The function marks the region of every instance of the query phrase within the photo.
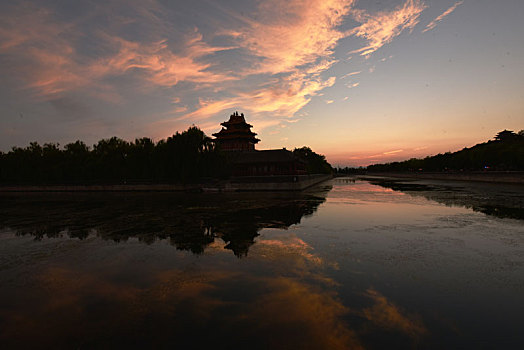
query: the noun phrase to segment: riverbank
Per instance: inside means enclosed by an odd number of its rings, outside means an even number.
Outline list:
[[[376,176],[381,177],[407,179],[424,179],[439,180],[462,181],[487,182],[494,183],[503,183],[524,185],[524,172],[519,171],[517,172],[468,172],[452,173],[436,172],[414,173],[375,172],[362,175],[357,175],[357,177],[365,179]]]
[[[332,178],[332,175],[320,174],[311,174],[313,175],[281,176],[236,177],[228,180],[197,184],[122,184],[100,185],[12,185],[0,186],[0,193],[21,192],[226,192],[249,191],[300,191]]]

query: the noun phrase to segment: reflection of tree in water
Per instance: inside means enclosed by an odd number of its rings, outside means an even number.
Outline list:
[[[375,180],[370,183],[397,191],[404,192],[414,196],[421,196],[427,199],[449,206],[460,206],[489,215],[501,218],[510,218],[524,220],[524,187],[516,185],[485,183],[476,183],[448,184],[437,182],[433,182],[429,184],[423,183],[414,183],[404,180]]]
[[[201,254],[207,246],[220,237],[226,244],[225,248],[232,250],[236,256],[245,256],[261,228],[287,228],[292,225],[299,223],[302,218],[315,212],[320,204],[324,202],[327,191],[310,194],[296,193],[218,194],[140,193],[40,194],[18,194],[4,197],[0,203],[0,228],[6,227],[14,230],[21,235],[31,235],[37,238],[68,236],[74,238],[85,239],[91,234],[116,242],[125,241],[133,237],[150,245],[158,239],[166,239],[178,249],[191,251],[196,254]]]

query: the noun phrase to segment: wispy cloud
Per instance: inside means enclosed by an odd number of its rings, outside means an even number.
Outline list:
[[[289,236],[283,236],[276,239],[263,239],[257,240],[257,244],[262,246],[261,248],[270,247],[273,249],[277,249],[289,254],[298,255],[315,264],[322,264],[323,260],[319,257],[311,253],[312,247],[301,239],[295,236],[291,235]],[[282,141],[286,141],[288,139],[283,137]]]
[[[70,25],[58,26],[51,20],[52,12],[46,8],[26,3],[24,7],[11,5],[0,17],[0,50],[4,52],[9,49],[16,47],[35,40],[48,40],[48,38],[52,38],[60,40],[62,33],[71,29]]]
[[[85,84],[87,79],[81,71],[82,67],[74,66],[71,58],[75,50],[69,40],[63,36],[70,31],[72,26],[66,23],[58,24],[53,20],[51,11],[28,3],[23,6],[14,6],[10,8],[11,12],[0,15],[0,54],[12,59],[8,61],[10,71],[19,73],[18,77],[26,82],[24,87],[36,90],[43,94],[55,95],[68,88]]]
[[[459,1],[457,2],[428,24],[422,32],[426,32],[435,28],[438,24],[440,22],[447,16],[453,12],[456,8],[464,2],[465,1]]]
[[[298,66],[317,64],[323,69],[327,68],[331,60],[323,60],[318,64],[319,58],[330,57],[338,41],[347,35],[336,28],[342,23],[344,17],[349,13],[354,0],[291,0],[287,1],[275,0],[261,2],[257,12],[258,21],[250,21],[249,26],[239,31],[228,33],[235,37],[240,46],[261,59],[254,69],[257,73],[280,73],[295,70]]]
[[[184,115],[181,119],[201,120],[230,108],[235,107],[241,101],[236,98],[231,98],[231,99],[216,101],[199,99],[199,105],[198,109]]]
[[[58,99],[72,92],[123,105],[133,97],[146,92],[151,94],[159,92],[166,106],[163,110],[155,109],[147,123],[168,128],[170,121],[173,128],[193,122],[205,125],[228,109],[242,109],[260,129],[295,119],[295,114],[305,115],[303,109],[311,100],[320,96],[342,78],[349,89],[360,84],[348,79],[368,70],[364,67],[354,66],[344,74],[337,74],[340,62],[349,60],[336,52],[342,39],[352,36],[364,39],[366,45],[353,51],[367,57],[407,29],[412,29],[418,22],[419,14],[426,7],[421,0],[406,0],[399,6],[390,10],[371,13],[355,7],[356,0],[271,0],[257,3],[256,7],[246,10],[247,16],[219,7],[222,16],[213,17],[214,23],[194,28],[188,25],[181,27],[170,16],[178,6],[149,0],[131,2],[124,12],[108,19],[105,2],[89,8],[91,12],[74,19],[60,14],[60,9],[41,5],[9,5],[9,10],[0,15],[0,54],[8,59],[9,67],[25,87],[46,101]],[[359,22],[355,28],[347,29],[349,17]],[[110,0],[110,4],[121,6],[124,0]],[[335,101],[323,98],[327,104]],[[213,32],[213,27],[222,29]]]
[[[361,84],[359,82],[353,83],[349,82],[351,83],[347,83],[346,86],[348,88],[352,88],[357,87]]]
[[[411,337],[416,339],[428,334],[428,331],[418,315],[414,314],[409,314],[383,296],[374,289],[367,289],[367,296],[374,300],[375,304],[368,308],[364,309],[362,313],[364,317],[384,329],[395,329]]]
[[[257,21],[247,21],[247,27],[226,34],[234,37],[238,45],[257,58],[256,62],[244,75],[265,73],[273,75],[291,74],[252,92],[244,92],[213,105],[227,107],[239,103],[252,113],[269,112],[291,116],[302,108],[310,101],[312,96],[320,95],[320,91],[334,83],[334,77],[324,80],[319,76],[337,62],[332,56],[339,40],[352,35],[364,37],[370,42],[369,47],[355,50],[366,56],[391,40],[406,28],[413,28],[418,22],[418,16],[425,6],[418,0],[409,0],[401,6],[390,12],[380,12],[376,14],[369,14],[364,11],[353,8],[354,1],[331,0],[327,1],[315,0],[299,1],[285,1],[274,0],[260,4]],[[347,15],[351,15],[364,24],[350,31],[342,31],[338,28]],[[208,105],[203,105],[202,110],[185,116],[190,117],[197,115],[204,117],[209,110]],[[360,71],[347,73],[342,78],[357,75]],[[356,87],[360,83],[350,83],[348,87]]]
[[[291,117],[303,107],[322,90],[333,85],[336,77],[323,78],[321,75],[337,62],[332,56],[337,42],[347,35],[338,29],[344,18],[350,12],[353,0],[326,0],[287,1],[273,0],[260,3],[257,13],[258,20],[245,20],[245,26],[232,31],[225,31],[250,58],[252,64],[247,68],[239,70],[238,74],[244,78],[255,75],[266,75],[260,85],[254,88],[242,89],[231,89],[232,96],[211,102],[200,101],[196,110],[181,117],[205,119],[234,106],[242,106],[242,109],[257,115],[265,113],[272,113],[274,117]]]
[[[114,55],[99,61],[91,69],[101,75],[108,74],[121,74],[133,69],[145,73],[145,78],[156,85],[165,86],[173,86],[182,81],[201,83],[212,83],[223,82],[234,78],[227,74],[215,73],[209,70],[211,63],[199,63],[198,59],[217,52],[232,49],[228,47],[211,47],[204,42],[201,34],[196,31],[186,39],[181,49],[181,54],[174,53],[170,48],[166,39],[148,44],[130,41],[117,37],[106,38],[111,44],[118,48],[118,52]]]
[[[385,155],[387,155],[399,153],[404,151],[402,149],[396,150],[395,150],[382,153]]]
[[[390,42],[404,30],[408,29],[412,30],[419,22],[419,15],[426,7],[422,1],[418,0],[407,0],[404,4],[391,11],[385,11],[374,14],[370,14],[363,10],[354,12],[354,17],[361,25],[351,30],[351,34],[366,40],[368,44],[361,48],[350,52],[352,53],[359,53],[364,56],[368,55],[374,52],[384,45]]]
[[[357,75],[361,73],[361,71],[354,71],[356,72],[352,72],[348,73],[341,77],[341,79],[344,79],[351,76]]]
[[[77,47],[79,27],[74,21],[68,23],[58,20],[52,11],[28,6],[14,7],[15,16],[0,16],[4,25],[0,25],[0,53],[19,59],[11,62],[16,71],[21,71],[26,87],[32,89],[42,96],[54,98],[64,92],[79,89],[94,91],[105,91],[103,95],[108,96],[109,85],[102,82],[107,77],[134,73],[138,73],[146,80],[155,85],[164,86],[173,86],[182,81],[201,83],[223,82],[234,78],[229,72],[217,73],[211,71],[212,64],[202,62],[202,58],[218,52],[231,49],[231,47],[211,46],[204,41],[202,35],[196,29],[186,35],[178,47],[170,47],[166,38],[151,42],[129,41],[117,35],[98,30],[89,33],[97,40],[100,47],[112,48],[93,58],[88,57]]]
[[[272,113],[274,117],[284,118],[290,118],[310,101],[320,90],[333,85],[336,82],[334,77],[324,80],[318,77],[315,79],[306,74],[296,73],[290,76],[282,78],[264,87],[250,91],[243,92],[239,91],[234,96],[220,100],[212,101],[200,100],[198,108],[194,111],[183,116],[182,119],[205,119],[230,108],[237,106],[243,106],[243,109],[256,115],[264,113]]]
[[[353,156],[348,159],[355,160],[376,159],[377,159],[384,156],[385,155],[391,155],[403,152],[405,151],[403,149],[399,149],[397,150],[390,151],[379,153],[380,154],[367,155]]]

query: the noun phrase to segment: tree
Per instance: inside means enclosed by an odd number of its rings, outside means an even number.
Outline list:
[[[496,134],[494,141],[490,141],[476,145],[470,148],[465,148],[459,151],[451,153],[440,154],[422,159],[412,159],[407,161],[384,164],[377,164],[368,166],[368,171],[414,171],[418,169],[425,171],[468,171],[491,170],[524,170],[524,135],[524,131],[516,134],[512,131],[504,130]]]
[[[295,148],[293,152],[295,155],[301,158],[306,161],[306,167],[309,174],[321,174],[323,173],[328,174],[333,172],[331,166],[326,160],[324,155],[317,154],[308,147],[305,146],[301,148]]]

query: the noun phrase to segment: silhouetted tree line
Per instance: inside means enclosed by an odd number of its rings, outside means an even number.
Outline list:
[[[223,177],[228,175],[227,160],[215,147],[211,139],[195,126],[156,143],[149,138],[140,138],[130,142],[114,137],[98,141],[93,147],[88,147],[82,140],[67,144],[61,149],[57,143],[47,143],[42,146],[35,142],[24,148],[14,147],[7,153],[0,153],[0,181],[4,183],[19,184],[68,184],[154,182],[193,182],[206,177]]]
[[[371,165],[366,169],[370,171],[382,172],[428,171],[437,172],[444,171],[524,171],[524,129],[517,133],[509,130],[505,130],[498,133],[493,140],[470,147],[453,153],[449,152],[428,157],[421,159],[413,158],[405,161]]]
[[[91,147],[80,141],[67,144],[62,148],[56,143],[47,143],[42,146],[35,142],[24,148],[14,147],[7,153],[0,152],[0,182],[6,184],[111,184],[134,183],[185,183],[198,182],[208,178],[225,178],[229,176],[231,167],[227,155],[217,149],[214,142],[197,127],[193,126],[187,130],[155,143],[149,138],[140,138],[131,143],[116,137],[101,140]],[[332,171],[324,156],[317,154],[307,146],[293,151],[307,162],[308,173],[328,173]]]
[[[330,164],[326,160],[324,155],[317,154],[308,147],[305,146],[301,148],[295,148],[293,151],[294,154],[300,158],[306,161],[306,169],[309,174],[332,174],[333,170]]]

